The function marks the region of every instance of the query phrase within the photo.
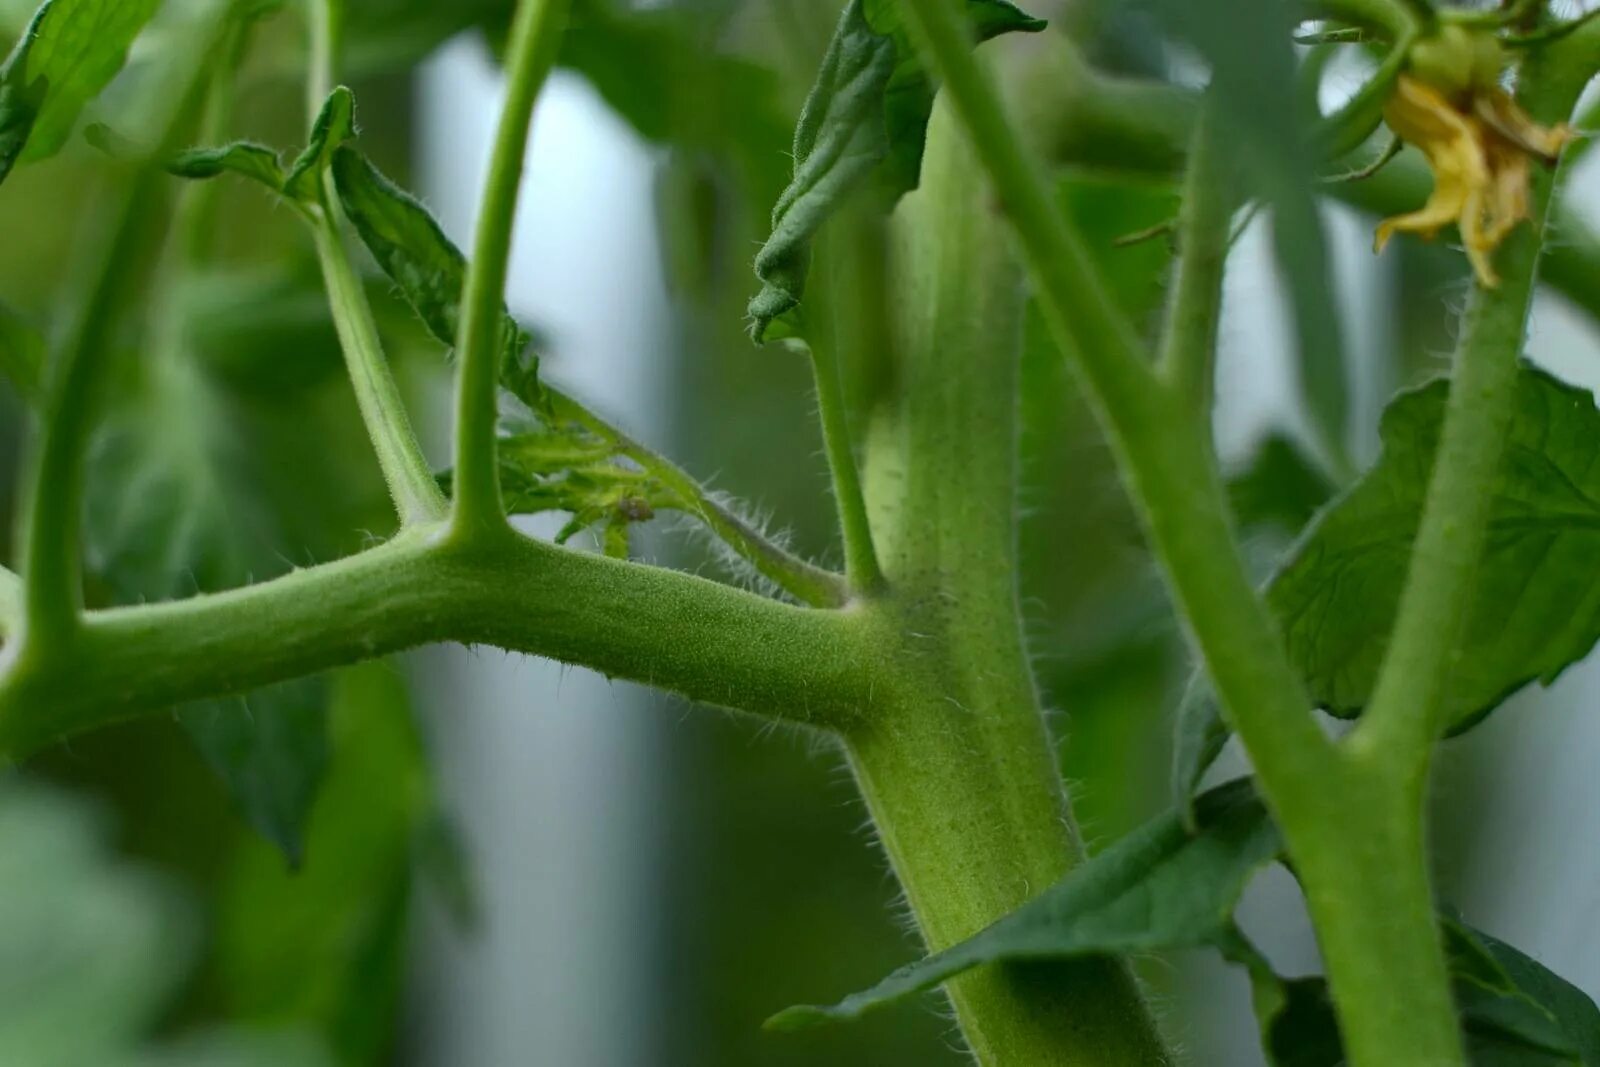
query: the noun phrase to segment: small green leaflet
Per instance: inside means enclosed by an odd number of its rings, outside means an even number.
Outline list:
[[[1446,694],[1447,720],[1454,733],[1468,729],[1516,691],[1534,680],[1547,685],[1591,650],[1600,637],[1600,414],[1590,393],[1523,364],[1471,614]],[[1289,654],[1316,705],[1344,718],[1357,716],[1369,697],[1387,647],[1422,510],[1448,397],[1447,379],[1401,394],[1386,411],[1381,426],[1383,451],[1376,465],[1316,519],[1268,586],[1266,599],[1282,630]],[[1216,700],[1186,701],[1180,713],[1178,785],[1193,787],[1212,748],[1190,743],[1221,727]]]
[[[1176,811],[1159,816],[1076,869],[1044,893],[970,939],[895,972],[870,990],[852,995],[832,1007],[794,1007],[771,1018],[769,1027],[793,1029],[828,1021],[847,1020],[939,984],[976,966],[1004,961],[1041,960],[1219,944],[1232,934],[1232,914],[1250,878],[1276,860],[1282,848],[1278,833],[1248,780],[1236,780],[1206,794],[1197,801],[1197,830],[1189,831]]]
[[[262,183],[275,191],[283,191],[286,180],[277,151],[251,142],[235,142],[221,147],[191,149],[174,156],[167,164],[168,171],[178,177],[196,180],[210,179],[228,173],[240,175]]]
[[[456,344],[461,298],[467,275],[467,261],[426,209],[415,198],[384,176],[365,156],[351,148],[341,148],[332,155],[333,172],[343,207],[368,249],[434,337],[446,345]],[[538,360],[530,348],[531,338],[506,311],[502,326],[505,341],[500,384],[532,409],[542,405],[537,376]]]
[[[319,183],[323,174],[331,164],[334,153],[343,145],[356,138],[354,95],[347,87],[341,86],[333,90],[314,123],[307,146],[291,167],[283,182],[283,190],[289,197],[304,202],[318,202],[320,198]]]
[[[160,6],[160,0],[50,0],[41,7],[0,71],[0,182],[18,161],[37,161],[55,154],[65,143],[84,106],[104,89],[125,63],[130,44]]]
[[[849,0],[799,119],[793,145],[794,177],[774,207],[771,237],[757,256],[755,270],[764,287],[749,305],[753,337],[757,342],[795,334],[797,327],[793,314],[803,298],[813,236],[844,199],[873,178],[878,195],[889,205],[918,184],[927,128],[936,88],[889,0]],[[1012,31],[1037,32],[1045,26],[1004,0],[964,0],[963,8],[976,40],[981,41]]]

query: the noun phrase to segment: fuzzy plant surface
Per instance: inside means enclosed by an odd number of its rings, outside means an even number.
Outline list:
[[[0,305],[0,363],[21,444],[9,567],[0,568],[0,759],[39,762],[134,722],[175,719],[246,822],[304,871],[297,883],[258,871],[224,910],[225,987],[307,1040],[304,1062],[381,1063],[395,1015],[408,886],[426,871],[467,914],[473,895],[402,692],[377,663],[429,644],[488,646],[569,663],[803,733],[847,764],[926,955],[832,1004],[774,1010],[768,1048],[937,988],[952,1006],[963,1054],[988,1067],[1126,1067],[1185,1063],[1140,959],[1211,951],[1248,977],[1264,1056],[1277,1067],[1600,1066],[1600,1008],[1562,975],[1461,918],[1434,886],[1425,800],[1435,753],[1531,684],[1548,684],[1600,642],[1600,414],[1590,393],[1539,368],[1527,348],[1530,307],[1544,288],[1600,320],[1600,241],[1559,198],[1588,145],[1578,103],[1600,68],[1600,19],[1557,0],[1149,0],[1027,5],[1001,0],[848,0],[841,4],[628,4],[618,0],[47,0],[23,26],[0,72],[0,210],[44,167],[87,170],[82,235],[47,319]],[[814,415],[830,483],[835,567],[795,548],[744,507],[545,378],[546,339],[506,303],[513,234],[535,105],[555,68],[570,69],[662,156],[658,196],[681,301],[710,309],[749,362],[804,366],[812,390],[782,400]],[[1048,719],[1038,656],[1092,659],[1118,615],[1083,592],[1107,569],[1088,557],[1058,566],[1089,625],[1028,625],[1039,553],[1022,498],[1040,491],[1037,440],[1066,433],[1106,461],[1116,513],[1162,583],[1143,595],[1182,643],[1183,699],[1133,685],[1106,699],[1117,715],[1172,714],[1172,774],[1151,778],[1082,703]],[[389,124],[366,91],[460,32],[482,33],[504,69],[505,91],[470,247],[458,247],[366,132]],[[1329,200],[1374,213],[1376,252],[1409,256],[1443,233],[1431,263],[1465,294],[1449,363],[1369,418],[1359,407],[1325,218]],[[1236,239],[1259,213],[1269,220],[1305,432],[1271,438],[1245,471],[1223,468],[1213,435],[1222,301]],[[1325,971],[1281,976],[1236,920],[1250,881],[1281,863],[1303,893]],[[1101,739],[1129,811],[1156,815],[1090,850],[1058,757],[1057,737]],[[135,1047],[150,1010],[104,1028],[8,1006],[0,1043],[98,1041],[139,1063],[191,1060]],[[454,381],[447,461],[423,451],[400,349],[415,349]],[[718,579],[647,559],[638,529],[673,515],[728,563]],[[245,205],[266,210],[297,271],[217,252]],[[245,121],[252,77],[306,100],[296,132]],[[716,238],[751,228],[720,199],[730,183],[762,206],[752,274]],[[327,384],[353,414],[340,432],[299,401],[310,381]],[[251,922],[304,937],[317,968],[290,969]],[[383,488],[380,516],[342,504],[347,467]],[[765,26],[786,39],[789,69],[742,47]],[[145,929],[165,902],[90,901]],[[47,988],[92,1016],[91,988],[63,970]],[[1215,761],[1235,737],[1250,775],[1218,784]],[[8,910],[38,908],[43,938],[65,903],[4,894]],[[514,517],[560,514],[554,539],[527,536]],[[1076,488],[1064,508],[1092,523],[1098,504]],[[1406,298],[1452,314],[1440,284]],[[1353,90],[1329,93],[1333,69],[1361,70]]]

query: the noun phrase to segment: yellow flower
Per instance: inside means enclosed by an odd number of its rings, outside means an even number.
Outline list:
[[[1457,223],[1468,257],[1481,284],[1491,288],[1499,285],[1491,255],[1517,224],[1528,217],[1532,158],[1552,164],[1573,133],[1566,125],[1546,129],[1534,122],[1499,84],[1476,78],[1477,84],[1450,95],[1409,72],[1400,76],[1396,89],[1385,107],[1385,118],[1395,135],[1423,152],[1435,177],[1433,194],[1421,210],[1384,220],[1377,229],[1376,246],[1380,252],[1396,231],[1414,233],[1430,239],[1449,223]]]

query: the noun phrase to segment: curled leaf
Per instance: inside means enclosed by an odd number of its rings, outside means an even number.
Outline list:
[[[794,177],[775,205],[771,235],[757,257],[755,269],[764,286],[748,307],[756,341],[792,336],[798,330],[794,315],[804,294],[812,237],[846,197],[868,185],[888,204],[917,186],[936,85],[907,34],[894,5],[883,0],[851,0],[845,8],[799,120],[793,145]],[[976,40],[983,41],[1011,31],[1036,32],[1045,26],[1004,0],[963,0],[963,9]]]
[[[452,346],[457,339],[461,297],[467,274],[467,260],[421,203],[383,175],[364,155],[345,146],[332,154],[332,169],[342,205],[366,246],[435,339]],[[502,386],[529,407],[538,408],[542,403],[537,358],[530,348],[531,338],[506,311],[503,318]]]

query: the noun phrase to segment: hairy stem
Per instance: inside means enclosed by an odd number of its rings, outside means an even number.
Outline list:
[[[1536,175],[1532,198],[1532,226],[1521,228],[1496,254],[1503,281],[1497,289],[1475,288],[1455,360],[1450,397],[1425,505],[1388,650],[1370,704],[1351,743],[1356,753],[1397,762],[1410,779],[1424,775],[1432,744],[1446,724],[1441,722],[1444,694],[1474,594],[1474,578],[1487,536],[1489,516],[1513,409],[1518,362],[1525,340],[1548,211],[1557,177],[1544,170]],[[1522,101],[1537,119],[1549,123],[1567,120],[1588,77],[1587,71],[1534,62],[1522,72]]]
[[[142,167],[120,189],[110,194],[110,215],[95,228],[108,234],[95,276],[80,297],[75,318],[52,361],[41,416],[40,437],[24,480],[21,536],[23,584],[23,644],[28,647],[47,647],[70,638],[83,609],[82,518],[89,439],[94,425],[98,390],[111,354],[111,334],[129,295],[130,282],[140,274],[134,264],[151,244],[147,228],[153,216],[166,214],[155,206],[161,202],[161,178],[152,168]]]
[[[839,575],[802,559],[767,538],[728,507],[716,500],[702,485],[672,461],[641,444],[573,398],[546,385],[547,394],[557,417],[576,424],[604,439],[690,505],[692,512],[727,546],[769,580],[800,601],[815,607],[839,607],[848,600],[848,588]]]
[[[569,0],[521,0],[511,33],[507,96],[491,158],[464,295],[458,345],[460,367],[457,390],[457,423],[455,497],[452,525],[459,535],[500,534],[509,530],[500,494],[497,453],[497,393],[503,347],[502,319],[511,243],[534,104],[554,62],[568,14]]]
[[[813,366],[818,408],[845,550],[846,572],[852,592],[869,595],[882,587],[883,581],[852,443],[836,348],[831,337],[808,344]]]
[[[352,264],[345,238],[346,222],[339,194],[331,174],[322,175],[318,208],[305,212],[311,227],[335,325],[364,426],[373,445],[387,487],[402,525],[440,520],[447,512],[447,504],[419,443],[407,411],[404,397],[388,364],[367,295]],[[342,16],[342,0],[312,0],[310,64],[308,74],[308,120],[314,123],[333,87]]]
[[[331,176],[326,174],[322,208],[311,224],[333,318],[362,417],[402,526],[441,519],[449,508],[420,446],[410,420],[403,396],[387,362],[367,295],[351,263],[343,231],[344,217]]]
[[[1007,235],[997,224],[982,173],[947,109],[939,108],[930,127],[921,186],[898,210],[890,306],[899,314],[893,347],[902,358],[899,393],[890,431],[874,436],[866,458],[900,476],[871,478],[882,523],[886,591],[867,606],[895,622],[903,648],[884,667],[884,684],[894,698],[881,714],[844,731],[858,782],[929,948],[939,950],[977,932],[1057,881],[1083,855],[1025,652],[1017,593],[1018,396],[1025,290]],[[1115,1067],[1165,1064],[1169,1058],[1132,976],[1119,960],[983,968],[948,985],[962,1030],[980,1064]]]
[[[247,692],[269,684],[439,641],[481,644],[553,658],[720,706],[818,727],[838,727],[872,714],[888,690],[877,681],[886,652],[871,620],[861,615],[794,607],[686,574],[570,551],[515,535],[487,543],[461,543],[441,524],[403,530],[393,541],[355,556],[231,592],[161,604],[89,613],[66,641],[0,671],[0,755],[15,760],[51,741],[113,722],[200,699]]]
[[[1054,336],[1078,368],[1101,412],[1110,438],[1182,615],[1202,652],[1232,724],[1253,758],[1259,780],[1304,881],[1354,1067],[1383,1067],[1396,1063],[1451,1067],[1463,1062],[1420,854],[1420,812],[1408,813],[1393,786],[1360,805],[1370,818],[1348,817],[1337,802],[1354,772],[1316,725],[1281,642],[1242,565],[1204,427],[1205,414],[1159,382],[1146,380],[1132,331],[1116,318],[1112,303],[1079,240],[1058,211],[945,0],[901,0],[909,21],[945,78],[945,85],[1016,229]],[[1390,984],[1384,997],[1373,994],[1375,975],[1385,964],[1408,980],[1403,993]],[[1347,861],[1352,852],[1366,857],[1358,866]]]
[[[1179,252],[1175,282],[1165,326],[1164,339],[1158,366],[1163,376],[1179,394],[1191,398],[1200,412],[1211,412],[1215,373],[1215,358],[1223,292],[1223,281],[1231,240],[1232,216],[1236,201],[1230,161],[1211,121],[1202,121],[1195,129],[1177,237]]]

